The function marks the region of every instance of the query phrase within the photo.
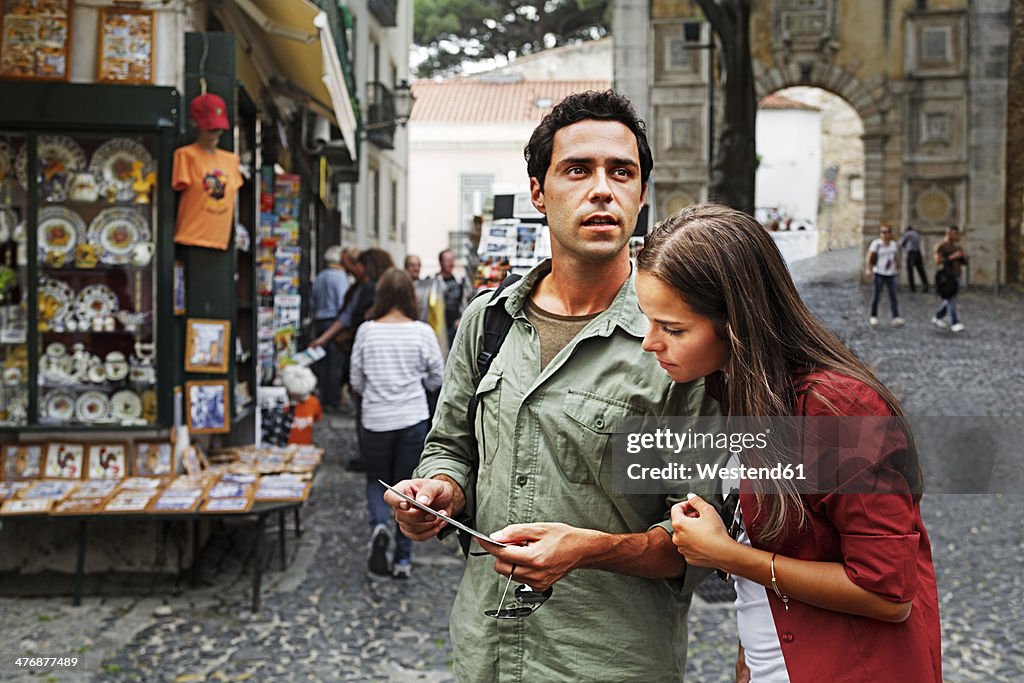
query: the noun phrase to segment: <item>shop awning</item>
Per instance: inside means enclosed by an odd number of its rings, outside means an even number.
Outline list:
[[[233,0],[225,5],[227,22],[238,36],[246,59],[240,61],[239,76],[257,94],[263,87],[296,99],[329,119],[340,129],[351,158],[357,159],[356,130],[356,117],[327,15],[309,0]],[[246,79],[257,75],[262,83],[248,83]]]

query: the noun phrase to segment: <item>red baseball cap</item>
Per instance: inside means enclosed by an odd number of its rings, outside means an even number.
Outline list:
[[[226,130],[230,128],[226,105],[222,98],[212,93],[196,96],[192,101],[189,108],[189,114],[199,128],[206,131],[217,130]]]

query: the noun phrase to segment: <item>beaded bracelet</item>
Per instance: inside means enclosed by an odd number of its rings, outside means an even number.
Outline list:
[[[785,610],[788,611],[788,607],[789,597],[781,592],[777,583],[775,572],[775,560],[777,553],[772,553],[770,564],[771,570],[771,585],[778,598],[783,602]]]

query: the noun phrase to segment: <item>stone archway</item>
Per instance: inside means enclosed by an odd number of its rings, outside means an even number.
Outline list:
[[[783,68],[773,67],[766,70],[755,60],[755,87],[758,100],[773,92],[793,86],[817,87],[841,97],[857,112],[864,127],[863,139],[864,149],[864,200],[862,222],[862,236],[867,241],[877,234],[879,224],[892,218],[887,218],[885,188],[896,184],[886,179],[885,148],[893,130],[899,130],[900,126],[895,114],[892,95],[884,84],[872,90],[845,69],[829,63],[793,64]],[[887,199],[894,204],[899,202],[898,194]]]

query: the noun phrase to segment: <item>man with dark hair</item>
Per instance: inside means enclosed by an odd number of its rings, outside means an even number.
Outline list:
[[[950,226],[943,241],[936,246],[934,258],[937,269],[935,280],[936,289],[943,301],[932,318],[932,324],[941,329],[949,328],[952,332],[961,332],[966,328],[960,321],[957,308],[957,299],[963,267],[968,263],[968,257],[960,241],[960,231],[958,226]],[[946,322],[945,317],[948,311],[951,322]]]
[[[916,292],[915,275],[915,270],[920,277],[923,288],[923,292],[927,293],[929,286],[928,279],[924,268],[921,244],[922,240],[920,235],[913,226],[908,226],[899,239],[899,248],[906,253],[906,264],[909,288],[911,292]]]
[[[714,402],[704,393],[703,382],[673,384],[641,346],[647,323],[637,305],[628,244],[644,200],[652,164],[644,126],[627,99],[610,91],[571,95],[554,108],[535,131],[526,149],[533,205],[548,218],[553,256],[494,297],[480,296],[467,307],[453,346],[433,428],[414,478],[398,483],[398,490],[483,531],[509,547],[479,543],[493,558],[470,556],[451,615],[455,674],[464,681],[680,680],[685,668],[686,622],[691,590],[706,573],[687,567],[670,540],[669,508],[680,498],[661,494],[621,495],[612,487],[612,432],[621,420],[637,416],[717,414]],[[486,308],[501,307],[512,316],[512,327],[483,378],[477,376]],[[406,536],[421,541],[450,531],[441,520],[412,508],[390,491],[385,496]],[[470,425],[466,407],[474,393],[479,399],[475,423]],[[693,492],[714,493],[712,482],[694,482]],[[512,581],[520,585],[509,608]]]
[[[452,344],[465,307],[472,289],[465,278],[461,278],[454,275],[455,258],[453,253],[450,249],[440,251],[438,258],[440,271],[435,277],[435,281],[444,300],[445,322],[448,334],[448,346]]]

